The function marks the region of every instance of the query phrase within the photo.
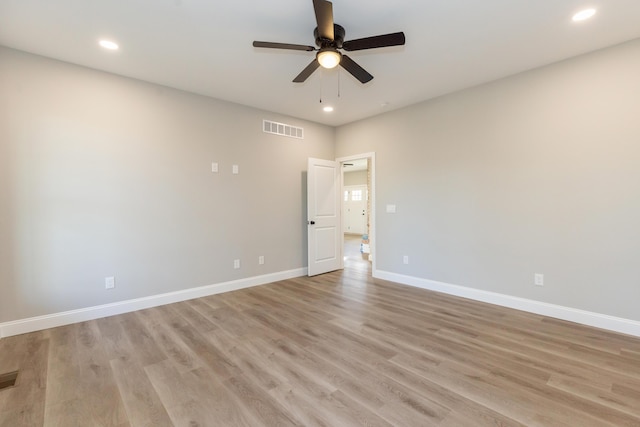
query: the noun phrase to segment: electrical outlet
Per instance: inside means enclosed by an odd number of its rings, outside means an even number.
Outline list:
[[[105,289],[107,289],[107,290],[115,288],[115,277],[106,277],[105,280]]]
[[[232,165],[232,174],[239,174],[239,166],[237,165]]]
[[[542,274],[537,273],[535,274],[534,275],[534,284],[537,286],[544,286],[544,275]]]
[[[403,258],[403,264],[409,264],[409,257],[408,255],[404,255]]]
[[[265,263],[264,256],[260,255],[262,256],[259,256],[258,261],[259,265],[263,265]]]
[[[240,261],[241,260],[237,259],[235,260],[234,261],[234,269],[239,269],[240,267]]]

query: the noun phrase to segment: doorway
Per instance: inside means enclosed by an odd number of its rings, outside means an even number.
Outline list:
[[[374,152],[337,159],[341,163],[342,177],[342,220],[344,268],[371,269],[375,262],[374,244],[375,226],[374,214],[375,188],[375,171]]]

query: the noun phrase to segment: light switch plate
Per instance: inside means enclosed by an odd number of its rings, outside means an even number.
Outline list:
[[[234,174],[238,174],[239,172],[239,166],[237,165],[233,165],[232,168],[232,173]]]
[[[219,170],[218,163],[216,162],[212,162],[211,166],[211,170],[213,173],[217,173]]]
[[[387,204],[386,207],[386,213],[396,213],[396,205],[392,204]]]

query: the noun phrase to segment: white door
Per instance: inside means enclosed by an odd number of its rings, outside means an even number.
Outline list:
[[[307,181],[308,215],[308,275],[312,276],[343,268],[342,254],[341,207],[340,193],[341,189],[341,176],[340,163],[331,161],[309,158],[308,163]]]
[[[354,186],[344,186],[343,215],[343,229],[344,233],[357,234],[366,234],[367,212],[367,186],[359,185]]]

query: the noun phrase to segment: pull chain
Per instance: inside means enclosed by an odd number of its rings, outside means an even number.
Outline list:
[[[321,105],[322,101],[322,92],[323,74],[321,69],[320,78],[320,83],[319,98],[319,102]]]

